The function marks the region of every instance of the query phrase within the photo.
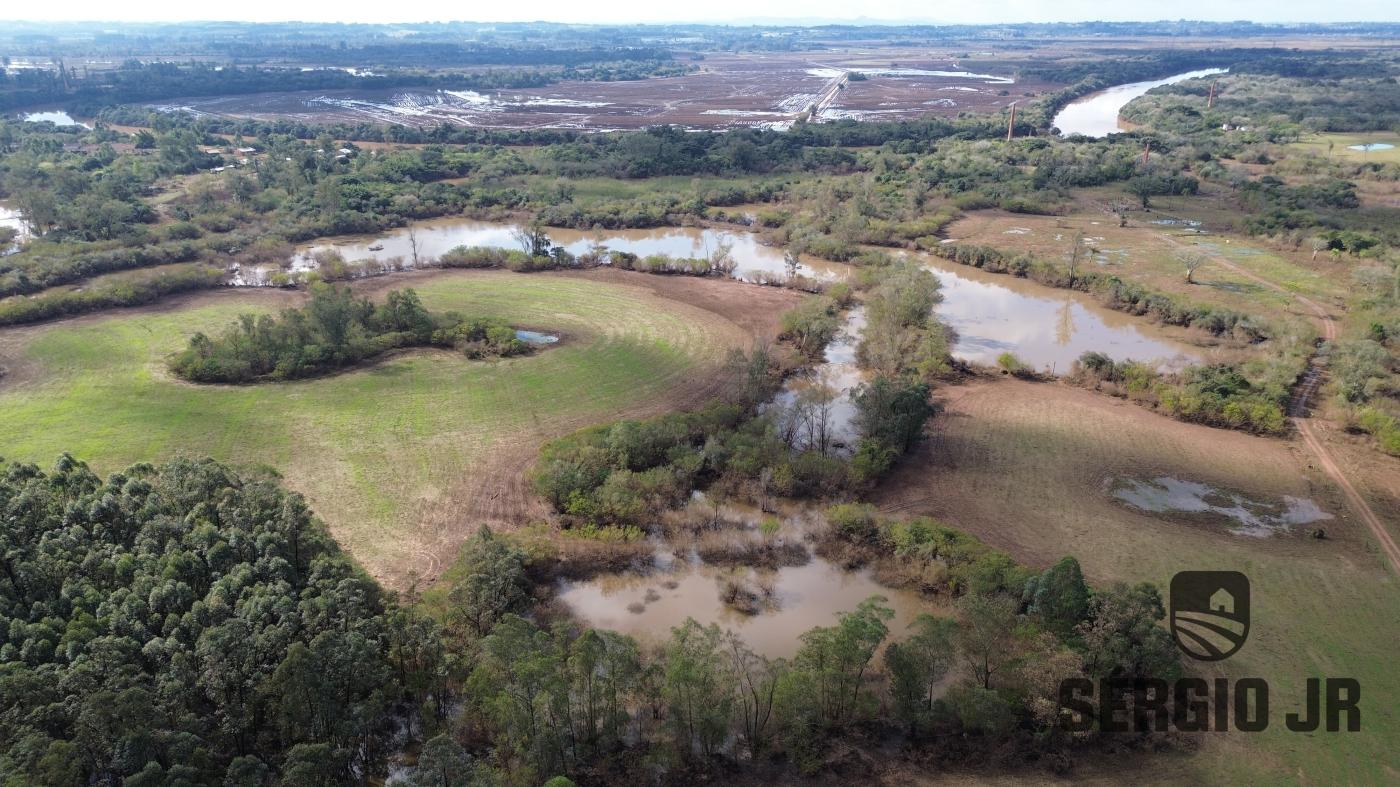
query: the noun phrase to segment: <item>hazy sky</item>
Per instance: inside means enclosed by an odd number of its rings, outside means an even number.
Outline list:
[[[239,0],[229,3],[156,0],[116,3],[106,0],[68,0],[46,3],[15,0],[0,8],[0,19],[51,20],[180,21],[191,20],[397,22],[465,20],[473,21],[646,22],[682,21],[737,22],[754,19],[823,19],[965,23],[1037,22],[1046,21],[1194,19],[1269,22],[1312,21],[1400,21],[1400,0],[1334,0],[1324,3],[1293,0],[1179,0],[1172,2],[1081,0],[878,0],[858,4],[845,0],[706,0],[696,3],[627,0],[598,3],[575,0],[515,0],[511,2],[467,3],[438,0],[400,0],[384,3],[359,3],[342,0]]]

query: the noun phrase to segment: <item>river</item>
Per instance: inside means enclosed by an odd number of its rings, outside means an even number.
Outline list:
[[[1055,117],[1052,124],[1064,136],[1075,134],[1098,138],[1125,130],[1120,123],[1120,112],[1130,101],[1143,95],[1154,88],[1212,75],[1226,73],[1227,69],[1211,68],[1183,73],[1162,79],[1117,85],[1085,96],[1072,102],[1061,110]]]

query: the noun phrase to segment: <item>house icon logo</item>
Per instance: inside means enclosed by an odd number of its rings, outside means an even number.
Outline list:
[[[1178,646],[1187,656],[1204,661],[1223,660],[1238,651],[1246,640],[1250,624],[1250,586],[1247,577],[1241,573],[1230,571],[1188,571],[1175,574],[1170,585],[1171,631]]]

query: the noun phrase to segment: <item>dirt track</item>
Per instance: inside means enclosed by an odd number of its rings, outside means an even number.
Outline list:
[[[1386,559],[1396,573],[1400,575],[1400,547],[1374,510],[1339,466],[1336,459],[1319,437],[1310,418],[1309,409],[1312,398],[1320,386],[1323,373],[1320,357],[1314,355],[1304,379],[1296,391],[1291,408],[1292,421],[1304,443],[1317,460],[1324,472],[1334,481],[1344,494],[1348,506],[1368,527]],[[1290,292],[1281,286],[1261,277],[1218,255],[1210,255],[1211,261],[1274,291],[1291,295],[1295,301],[1307,310],[1320,329],[1325,341],[1335,341],[1338,335],[1335,319],[1319,304],[1304,296]],[[1179,240],[1163,235],[1174,246],[1185,247]]]

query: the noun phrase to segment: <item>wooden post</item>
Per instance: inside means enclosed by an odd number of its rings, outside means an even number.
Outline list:
[[[1215,98],[1217,81],[1212,81],[1210,88],[1210,91],[1208,99],[1207,109],[1213,108],[1214,98]]]
[[[1010,116],[1008,124],[1006,140],[1011,141],[1013,137],[1015,119],[1016,115],[1016,102],[1013,102],[1010,106]]]

